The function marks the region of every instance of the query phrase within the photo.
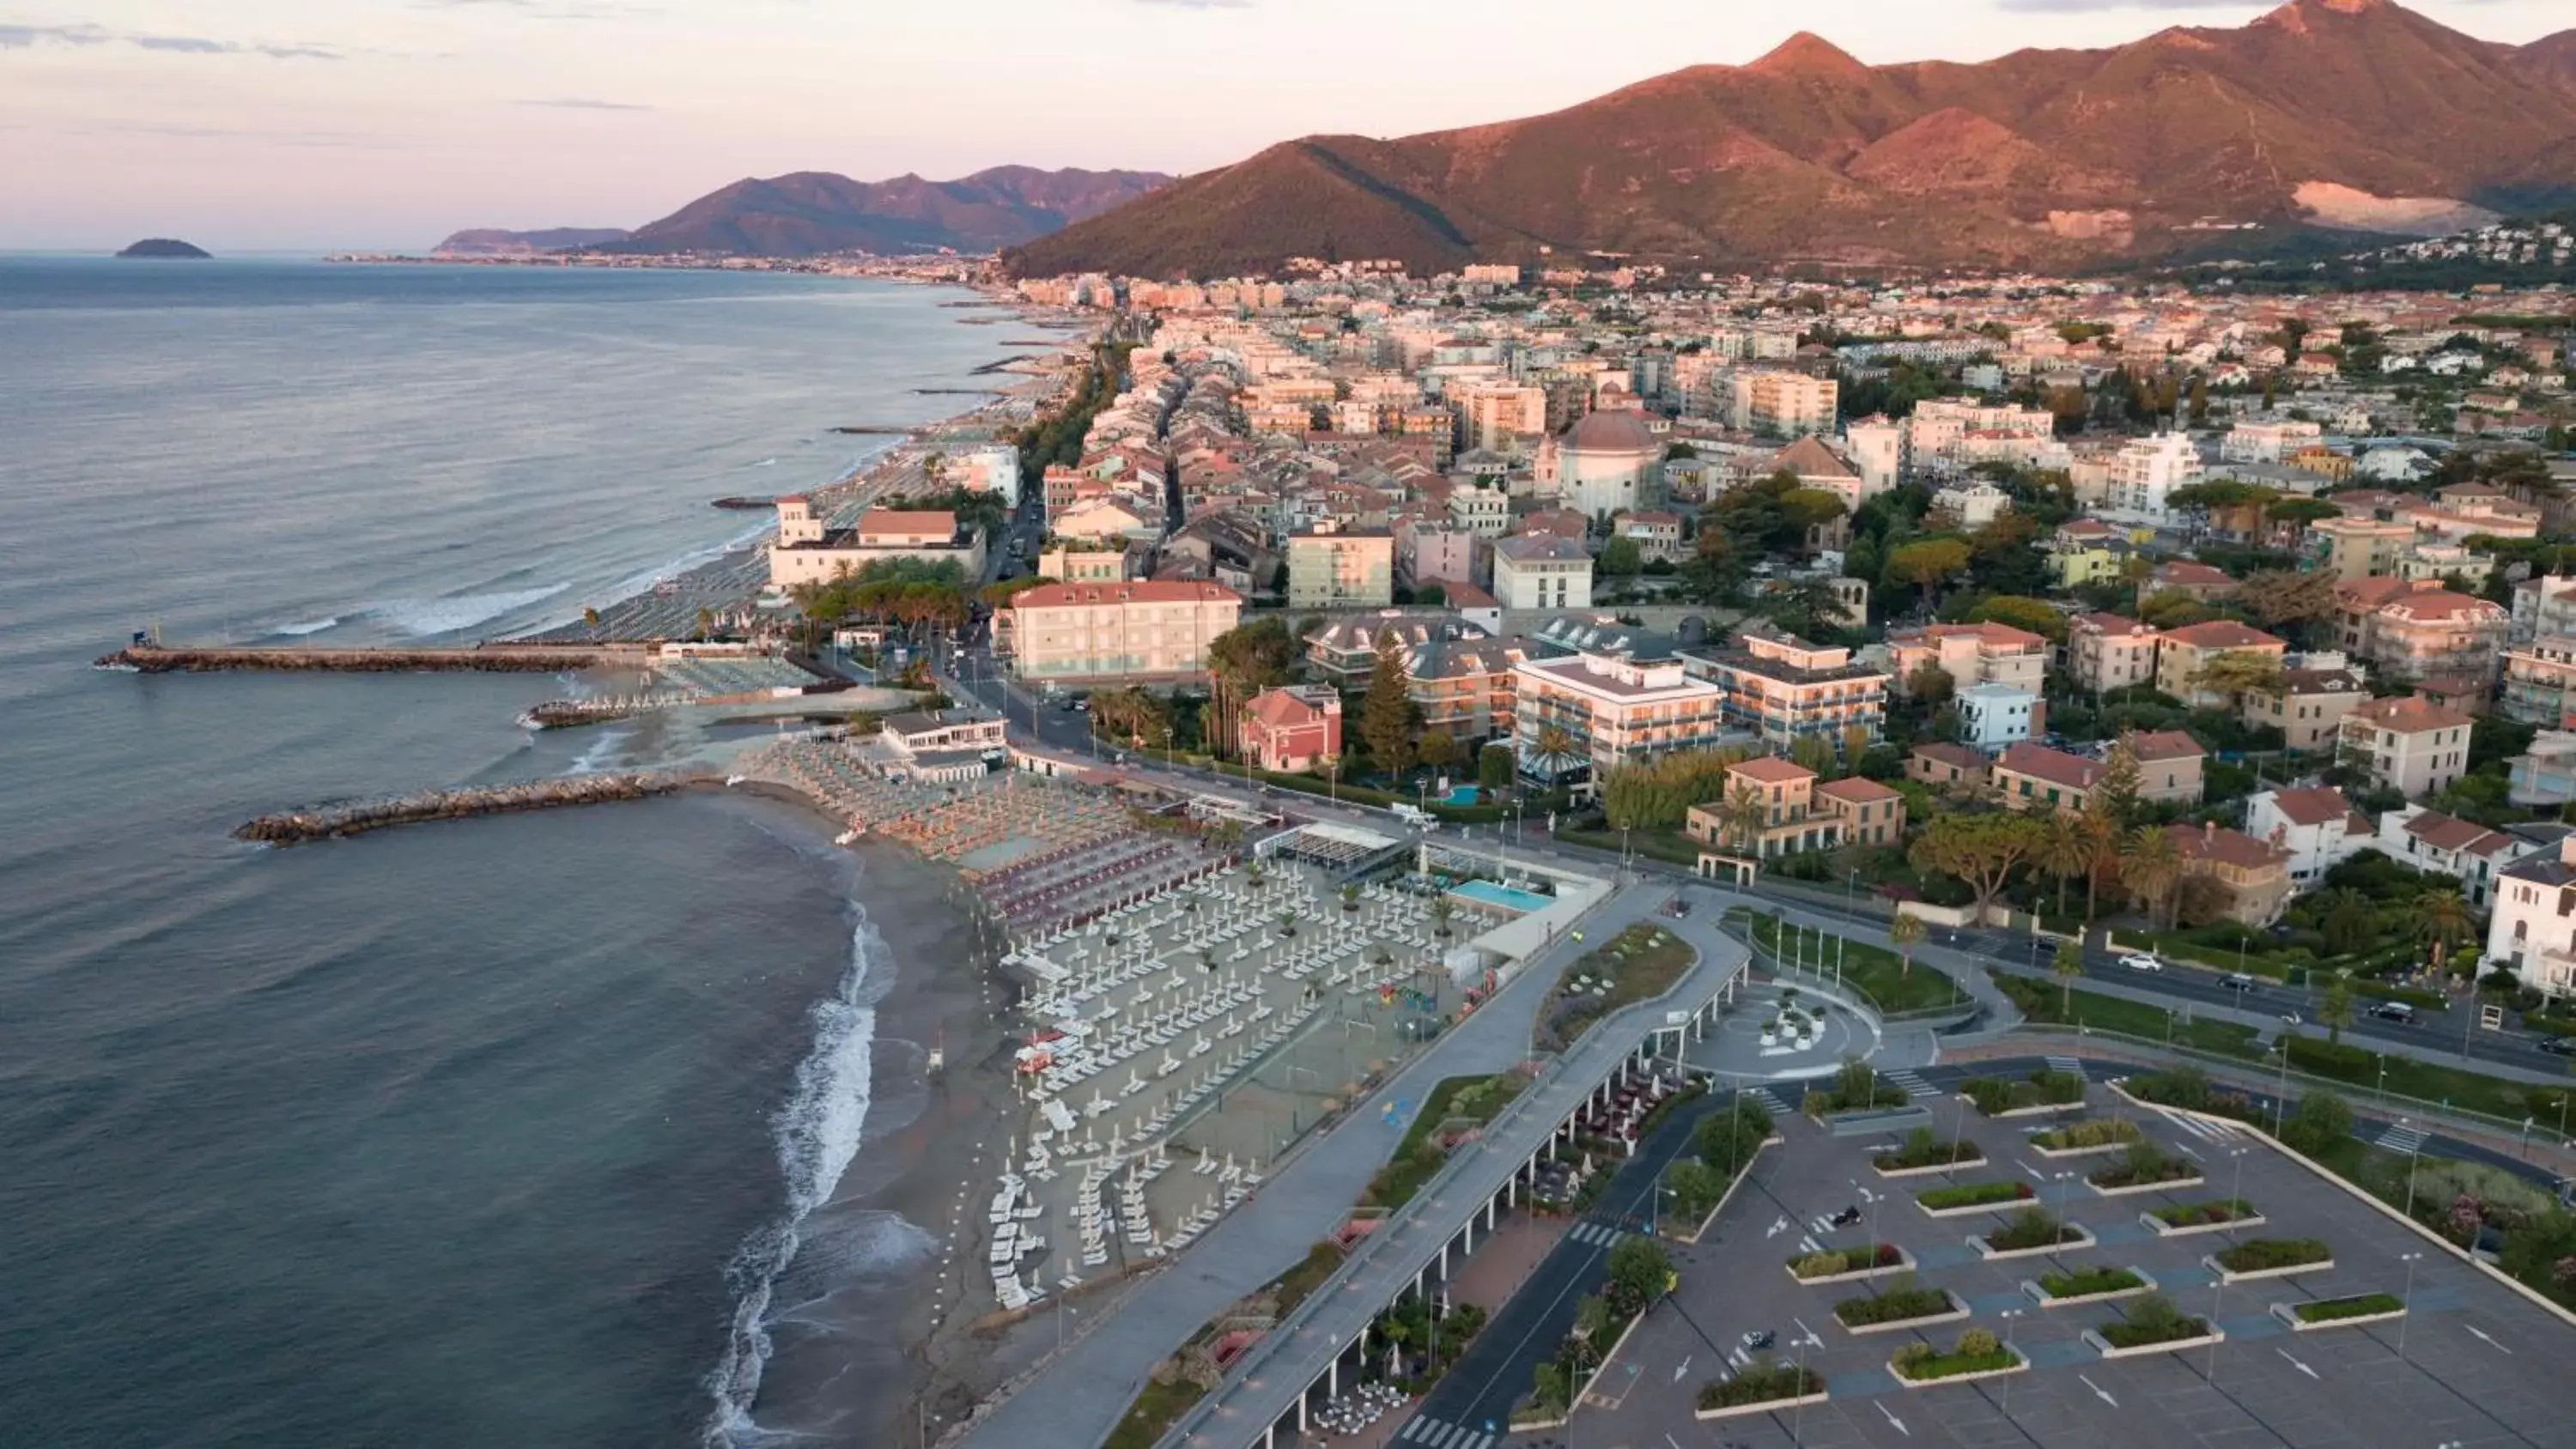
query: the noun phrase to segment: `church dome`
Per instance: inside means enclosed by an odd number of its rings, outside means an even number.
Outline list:
[[[1566,446],[1574,452],[1589,454],[1628,454],[1649,455],[1657,450],[1657,444],[1642,417],[1633,410],[1595,411],[1580,420],[1569,433]]]

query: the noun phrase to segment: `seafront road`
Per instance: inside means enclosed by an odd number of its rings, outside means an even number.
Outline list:
[[[1389,1126],[1372,1106],[1343,1120],[1275,1167],[1259,1191],[1164,1270],[1138,1283],[1092,1330],[972,1422],[957,1442],[975,1449],[1050,1449],[1102,1442],[1146,1383],[1149,1372],[1224,1308],[1288,1270],[1346,1219],[1363,1189],[1400,1141],[1402,1126]],[[1535,1015],[1559,969],[1587,947],[1567,935],[1537,956],[1485,1005],[1406,1064],[1376,1095],[1419,1098],[1446,1077],[1500,1072],[1527,1060]],[[1579,928],[1595,945],[1633,922],[1651,919],[1673,889],[1665,882],[1628,887],[1603,901]],[[1689,933],[1704,953],[1715,949],[1713,929]]]

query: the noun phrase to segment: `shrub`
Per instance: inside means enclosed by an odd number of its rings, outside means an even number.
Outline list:
[[[1986,1236],[1987,1245],[1995,1251],[2008,1251],[2056,1245],[2067,1241],[2072,1233],[2060,1221],[2043,1209],[2032,1207],[2017,1213],[2005,1227]]]
[[[2216,1255],[2216,1260],[2228,1271],[2241,1273],[2331,1261],[2331,1249],[2324,1241],[2315,1239],[2250,1239],[2232,1246]]]
[[[2136,1347],[2202,1336],[2207,1330],[2206,1321],[2183,1314],[2171,1301],[2160,1294],[2150,1294],[2133,1301],[2125,1320],[2104,1325],[2098,1330],[2103,1338],[2116,1347]]]
[[[2153,1209],[2153,1215],[2170,1226],[2183,1227],[2234,1221],[2255,1216],[2255,1209],[2248,1200],[2233,1199],[2174,1205]]]
[[[1846,1325],[1865,1326],[1933,1316],[1951,1311],[1953,1304],[1948,1294],[1942,1289],[1906,1286],[1891,1288],[1883,1293],[1844,1300],[1833,1307],[1837,1318]]]
[[[1929,1343],[1917,1341],[1901,1345],[1893,1355],[1893,1361],[1900,1370],[1911,1370],[1928,1363],[1935,1357],[1935,1351]]]
[[[2044,1274],[2038,1281],[2043,1290],[2052,1298],[2074,1298],[2114,1292],[2141,1286],[2144,1281],[2138,1274],[2128,1268],[2096,1267],[2065,1273]]]
[[[1985,1156],[1975,1143],[1963,1140],[1948,1142],[1941,1141],[1930,1128],[1918,1128],[1909,1134],[1903,1146],[1893,1153],[1882,1154],[1873,1161],[1881,1171],[1983,1162]]]
[[[1917,1195],[1917,1201],[1926,1209],[1937,1210],[1983,1204],[1999,1204],[2032,1199],[2036,1194],[2028,1182],[2014,1180],[1957,1185],[1929,1190]]]
[[[2397,1311],[2405,1306],[2401,1298],[2382,1292],[2304,1303],[2294,1306],[2294,1314],[2304,1322],[2331,1322],[2349,1318]]]
[[[1957,1345],[1957,1352],[1961,1355],[1971,1357],[1983,1357],[1996,1354],[2002,1346],[1992,1331],[1982,1328],[1970,1328],[1962,1333]]]
[[[2105,1118],[2073,1122],[2051,1131],[2033,1135],[2031,1141],[2038,1146],[2058,1151],[2098,1147],[2140,1141],[2143,1134],[2135,1123],[2125,1119]]]
[[[2293,1149],[2311,1157],[2319,1156],[2347,1137],[2352,1131],[2353,1113],[2341,1097],[2328,1092],[2312,1092],[2302,1097],[2282,1129],[2282,1141]]]
[[[1807,1255],[1793,1261],[1790,1268],[1794,1276],[1804,1279],[1834,1276],[1849,1270],[1852,1265],[1842,1252],[1825,1251]]]
[[[1825,1390],[1822,1375],[1813,1368],[1770,1362],[1755,1362],[1731,1378],[1703,1384],[1698,1393],[1698,1407],[1705,1410],[1746,1405],[1811,1395]]]

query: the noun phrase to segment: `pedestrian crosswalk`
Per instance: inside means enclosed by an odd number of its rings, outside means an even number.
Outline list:
[[[2424,1131],[2403,1125],[2390,1126],[2376,1140],[2378,1145],[2400,1154],[2413,1154],[2419,1151],[2428,1136]]]
[[[1603,1247],[1612,1245],[1625,1235],[1618,1229],[1587,1219],[1577,1223],[1568,1233],[1568,1237],[1577,1242],[1588,1246]]]
[[[1908,1098],[1918,1099],[1940,1095],[1940,1090],[1925,1081],[1910,1068],[1894,1068],[1884,1073],[1889,1082],[1902,1090]]]
[[[2044,1058],[2045,1065],[2051,1072],[2083,1076],[2083,1063],[2077,1059],[2060,1055],[2049,1055]]]
[[[1791,1107],[1767,1087],[1746,1088],[1743,1095],[1757,1102],[1775,1117],[1784,1117],[1791,1113]]]
[[[2168,1112],[2160,1114],[2169,1122],[2184,1131],[2205,1141],[2218,1144],[2231,1144],[2242,1140],[2244,1132],[2233,1124]]]
[[[1425,1449],[1493,1449],[1497,1434],[1469,1426],[1449,1423],[1426,1416],[1416,1416],[1396,1432],[1395,1442],[1419,1446]]]

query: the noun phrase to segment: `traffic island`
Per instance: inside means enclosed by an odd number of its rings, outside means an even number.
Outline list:
[[[2140,1222],[2162,1238],[2262,1226],[2269,1220],[2247,1200],[2233,1199],[2171,1205],[2140,1213]]]
[[[1908,1388],[1923,1388],[1995,1378],[2026,1371],[2030,1363],[2016,1349],[1999,1343],[1991,1332],[1980,1328],[1965,1331],[1951,1350],[1945,1353],[1922,1341],[1902,1346],[1887,1366],[1902,1385]]]
[[[2106,1302],[2136,1297],[2157,1291],[2157,1280],[2141,1270],[2127,1267],[2096,1267],[2043,1275],[2035,1280],[2023,1280],[2022,1291],[2045,1309]]]
[[[1822,1375],[1812,1368],[1783,1364],[1758,1362],[1731,1377],[1702,1384],[1698,1392],[1694,1418],[1704,1421],[1757,1414],[1825,1403],[1830,1398]]]
[[[2244,1241],[2201,1260],[2226,1285],[2328,1270],[2335,1266],[2331,1250],[2324,1241],[2313,1239],[2256,1239]]]
[[[2013,1209],[2036,1201],[2036,1190],[2027,1182],[2015,1180],[1959,1185],[1929,1190],[1915,1195],[1918,1208],[1931,1218],[1960,1217]]]
[[[1853,1282],[1913,1271],[1917,1261],[1902,1248],[1894,1244],[1880,1243],[1858,1249],[1824,1250],[1792,1257],[1786,1265],[1790,1275],[1800,1283],[1812,1286]]]
[[[2063,1223],[2044,1210],[2033,1207],[2020,1212],[2008,1225],[1987,1235],[1968,1239],[1969,1244],[1988,1262],[2059,1252],[2072,1248],[2090,1248],[2097,1242],[2093,1235],[2079,1224]]]
[[[2383,1322],[2405,1317],[2408,1309],[2401,1298],[2384,1293],[2368,1293],[2299,1303],[2274,1302],[2267,1307],[2271,1315],[2297,1333]]]
[[[1843,1300],[1834,1305],[1834,1316],[1845,1329],[1856,1335],[1918,1329],[1934,1324],[1964,1320],[1972,1314],[1970,1307],[1945,1289],[1899,1286],[1878,1294]]]

